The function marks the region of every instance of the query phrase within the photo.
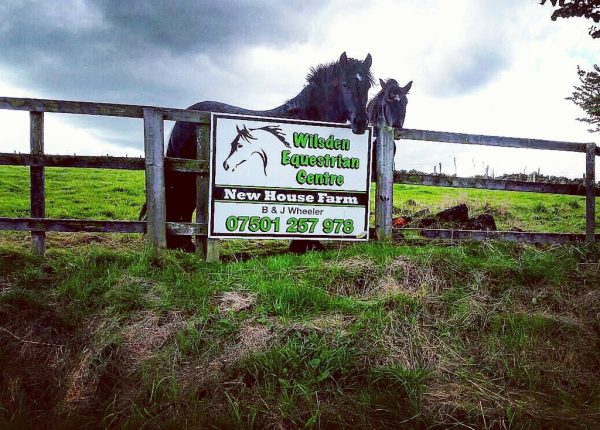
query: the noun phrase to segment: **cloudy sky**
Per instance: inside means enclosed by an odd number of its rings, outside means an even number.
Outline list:
[[[405,127],[410,128],[598,143],[598,134],[588,133],[586,124],[575,120],[583,113],[567,99],[577,81],[576,66],[590,69],[598,60],[600,41],[591,39],[586,32],[591,23],[583,19],[550,21],[551,7],[539,5],[537,0],[385,0],[367,1],[337,0],[269,1],[233,0],[179,0],[175,1],[75,0],[49,1],[1,0],[0,5],[0,96],[44,98],[182,107],[204,100],[216,100],[249,108],[266,109],[274,107],[299,93],[311,66],[336,60],[343,51],[360,60],[371,52],[375,78],[394,78],[403,83],[413,80]],[[430,171],[441,162],[445,173],[457,173],[461,176],[483,173],[485,166],[497,173],[540,170],[544,173],[580,177],[584,170],[584,156],[570,153],[400,141],[395,168]],[[46,119],[46,153],[133,155],[142,154],[142,120],[47,114]],[[0,111],[0,152],[28,151],[28,113]]]

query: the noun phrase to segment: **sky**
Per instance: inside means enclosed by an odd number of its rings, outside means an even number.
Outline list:
[[[1,0],[0,5],[0,96],[58,99],[148,105],[182,108],[203,100],[216,100],[252,109],[270,109],[299,94],[311,67],[337,60],[342,52],[361,60],[371,53],[375,78],[393,78],[403,84],[413,80],[405,123],[406,128],[557,140],[600,143],[599,135],[587,132],[587,124],[575,120],[584,113],[566,98],[578,83],[577,64],[588,71],[598,60],[600,40],[591,39],[586,30],[592,23],[584,19],[550,21],[552,8],[535,0],[385,0],[365,1],[343,0],[261,1],[239,0],[221,1],[183,0],[174,1],[74,0],[51,1]],[[397,141],[396,169],[431,171],[441,163],[443,173],[467,176],[488,172],[496,174],[539,171],[546,174],[581,177],[585,169],[583,154],[441,143]],[[140,119],[107,118],[47,113],[45,121],[45,153],[53,154],[141,156],[143,145],[143,125]],[[0,152],[29,152],[28,113],[0,110]],[[172,123],[166,123],[166,141]]]

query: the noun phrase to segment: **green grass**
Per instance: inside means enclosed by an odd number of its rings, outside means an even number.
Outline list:
[[[573,232],[580,233],[585,231],[585,197],[577,196],[482,190],[395,184],[394,189],[395,213],[399,215],[412,215],[425,209],[433,213],[460,203],[466,203],[469,207],[471,217],[487,212],[494,216],[499,229],[504,230],[520,229],[537,232]],[[144,176],[142,171],[47,168],[46,173],[46,217],[57,218],[108,219],[137,220],[144,199]],[[11,217],[29,217],[29,184],[28,167],[1,166],[0,171],[0,216]],[[597,211],[597,225],[600,229],[600,211]]]
[[[600,400],[596,374],[598,366],[599,256],[593,249],[562,246],[540,248],[526,245],[490,243],[450,247],[368,244],[334,247],[328,251],[300,256],[289,255],[257,256],[247,261],[205,264],[192,255],[169,251],[158,265],[149,249],[113,249],[93,243],[72,249],[51,249],[45,259],[36,258],[12,245],[0,245],[0,339],[3,343],[0,364],[4,370],[0,386],[0,420],[2,427],[48,425],[53,429],[71,426],[186,428],[262,428],[270,426],[320,428],[388,428],[402,424],[415,428],[461,424],[476,427],[542,428],[550,424],[582,429],[598,421]]]
[[[469,214],[471,217],[486,213],[493,215],[499,230],[512,230],[516,228],[526,231],[543,232],[573,232],[580,233],[585,231],[585,197],[549,194],[470,189],[457,189],[442,187],[420,186],[396,184],[394,188],[394,204],[398,213],[409,215],[424,209],[428,209],[433,213],[460,203],[466,203],[470,210]],[[596,225],[600,225],[600,214],[596,213]]]
[[[137,220],[144,199],[144,175],[142,171],[126,171],[116,170],[48,168],[45,172],[46,184],[46,216],[52,218],[110,219]],[[29,217],[29,169],[25,167],[1,166],[0,171],[0,216],[9,217]]]
[[[189,254],[169,251],[157,260],[139,235],[49,234],[46,258],[31,255],[27,234],[3,232],[0,241],[0,428],[373,428],[593,428],[600,419],[599,359],[600,253],[597,247],[541,246],[495,242],[443,245],[424,242],[329,244],[326,251],[294,256],[286,252],[286,242],[234,241],[223,244],[224,261],[208,264]],[[583,219],[581,198],[520,193],[454,190],[434,187],[395,186],[397,213],[412,214],[426,207],[433,212],[459,202],[467,202],[474,213],[493,212],[501,226],[519,225],[533,231],[575,228]],[[48,217],[136,219],[143,199],[143,176],[140,172],[48,169]],[[0,168],[0,216],[28,216],[27,169]],[[569,211],[550,219],[554,206]]]

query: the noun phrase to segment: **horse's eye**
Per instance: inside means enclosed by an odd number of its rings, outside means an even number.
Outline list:
[[[242,144],[238,144],[237,147],[237,149],[240,149],[244,146]]]

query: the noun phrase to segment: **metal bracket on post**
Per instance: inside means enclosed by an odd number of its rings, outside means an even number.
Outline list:
[[[209,195],[209,173],[197,176],[196,185],[196,223],[208,225]],[[196,247],[197,254],[203,259],[208,262],[219,261],[219,244],[217,240],[212,239],[208,239],[207,235],[197,236]],[[205,125],[199,125],[196,132],[197,144],[197,160],[204,160],[210,162],[209,131],[209,127]]]
[[[595,143],[588,143],[586,147],[586,174],[585,178],[586,188],[586,243],[595,243],[595,198],[596,200],[595,191],[595,157],[596,147]]]
[[[378,240],[384,240],[388,241],[392,240],[392,220],[393,198],[393,169],[394,147],[394,129],[380,124],[376,147],[377,161],[376,193],[375,200],[375,215],[376,231]]]
[[[166,213],[164,167],[164,124],[161,110],[154,108],[143,108],[144,124],[145,166],[146,199],[147,205],[147,236],[156,251],[160,251],[166,248]]]

